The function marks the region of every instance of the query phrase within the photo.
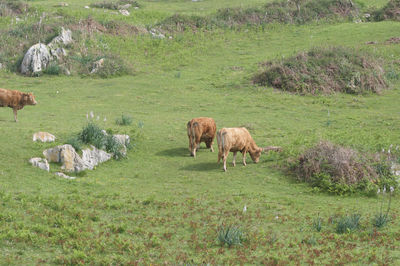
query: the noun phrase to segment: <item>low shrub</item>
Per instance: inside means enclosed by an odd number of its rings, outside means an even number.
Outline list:
[[[339,146],[326,141],[322,141],[315,146],[307,150],[296,159],[290,167],[290,171],[295,174],[299,180],[307,182],[314,187],[333,194],[348,194],[360,191],[370,195],[374,194],[378,186],[397,186],[397,182],[390,169],[391,165],[386,156],[377,154],[362,154],[352,149]]]
[[[346,19],[350,20],[358,16],[358,8],[351,0],[299,0],[295,1],[277,1],[258,7],[243,8],[239,7],[235,8],[224,8],[217,11],[216,13],[206,17],[175,15],[166,19],[158,25],[165,30],[173,31],[196,30],[200,28],[211,28],[216,26],[223,27],[232,27],[258,25],[263,25],[271,23],[301,24],[313,21],[324,20]]]
[[[288,58],[276,63],[268,62],[263,64],[264,70],[253,77],[253,83],[263,86],[267,85],[277,89],[294,93],[305,94],[329,94],[337,92],[342,92],[352,94],[359,94],[369,92],[379,93],[388,87],[383,68],[383,61],[369,54],[343,47],[330,47],[328,48],[315,48],[307,52],[301,52],[296,56]]]
[[[20,1],[4,0],[0,0],[0,17],[16,15],[21,14],[27,11],[29,8],[28,4],[27,4],[24,2]]]
[[[70,144],[76,151],[78,151],[82,150],[82,146],[83,144],[79,137],[77,136],[73,136],[69,138],[66,142],[66,144]]]
[[[53,75],[60,75],[61,73],[61,69],[59,65],[55,62],[51,62],[43,71],[44,74]]]
[[[383,8],[376,11],[372,15],[375,21],[389,20],[400,21],[400,0],[390,0]]]

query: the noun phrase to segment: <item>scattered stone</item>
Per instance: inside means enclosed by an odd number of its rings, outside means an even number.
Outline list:
[[[85,9],[89,9],[91,7],[87,6],[84,6]]]
[[[34,133],[33,137],[33,141],[41,140],[39,141],[43,142],[54,142],[55,140],[55,136],[47,132],[36,132],[38,133]]]
[[[29,48],[23,59],[21,66],[21,73],[24,74],[35,74],[39,73],[46,68],[50,61],[51,57],[48,49],[46,45],[39,43],[38,43]]]
[[[159,31],[155,29],[152,29],[149,31],[153,38],[164,39],[165,37],[165,35],[160,32]]]
[[[89,73],[92,74],[96,73],[99,69],[103,67],[104,64],[104,60],[106,59],[102,58],[98,60],[99,61],[94,62],[92,69],[93,70]]]
[[[121,5],[120,8],[124,10],[126,10],[130,8],[131,8],[132,5],[130,4],[124,4],[126,5]]]
[[[120,12],[120,13],[125,16],[129,16],[130,14],[128,10],[122,9],[118,11]]]
[[[64,174],[65,173],[60,172],[56,172],[55,175],[56,175],[63,178],[71,180],[76,179],[76,177],[72,177]]]
[[[45,159],[37,157],[33,158],[32,158],[28,161],[33,165],[31,166],[37,167],[41,169],[45,170],[49,172],[50,169],[48,161]]]
[[[51,48],[53,46],[62,44],[63,45],[67,45],[73,43],[72,34],[71,30],[67,29],[66,31],[62,26],[60,35],[59,35],[52,39],[52,41],[47,45]]]
[[[88,149],[82,150],[82,160],[88,165],[88,169],[92,170],[93,168],[99,164],[109,160],[111,159],[112,155],[102,150],[100,150],[93,146],[91,146],[92,150]]]

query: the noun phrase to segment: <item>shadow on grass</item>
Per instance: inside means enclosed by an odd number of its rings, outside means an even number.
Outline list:
[[[214,171],[219,169],[219,170],[223,171],[223,165],[222,163],[218,164],[217,162],[205,162],[203,163],[194,163],[181,168],[178,170],[196,171]]]
[[[190,157],[190,153],[188,149],[186,148],[181,147],[179,148],[175,148],[163,150],[159,152],[156,153],[157,156],[176,157]]]

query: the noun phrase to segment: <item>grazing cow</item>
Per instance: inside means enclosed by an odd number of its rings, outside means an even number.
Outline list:
[[[9,107],[13,109],[15,122],[17,122],[17,111],[21,109],[26,105],[36,105],[37,103],[33,94],[31,93],[25,93],[15,90],[11,90],[1,89],[0,87],[0,107]]]
[[[191,120],[187,123],[187,132],[189,140],[189,149],[191,153],[191,156],[195,157],[198,149],[201,142],[205,142],[207,147],[213,152],[214,151],[212,146],[213,142],[216,132],[216,125],[214,119],[206,117],[198,117],[200,118],[195,118]]]
[[[233,166],[237,165],[236,164],[236,156],[238,151],[242,152],[243,158],[243,164],[246,165],[246,154],[248,151],[252,159],[256,164],[259,160],[262,151],[266,152],[270,150],[281,151],[281,147],[271,146],[265,148],[261,148],[257,146],[247,129],[243,127],[240,128],[223,128],[217,132],[217,136],[218,150],[219,148],[218,159],[218,164],[221,158],[223,159],[224,167],[224,171],[227,171],[226,166],[226,162],[229,152],[233,152]]]

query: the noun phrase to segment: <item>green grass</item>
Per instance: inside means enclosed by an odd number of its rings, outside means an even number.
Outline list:
[[[133,63],[136,74],[109,79],[51,76],[27,78],[12,73],[0,72],[3,88],[34,92],[39,105],[26,107],[18,112],[19,123],[14,123],[11,108],[0,108],[0,261],[5,264],[126,264],[130,262],[161,264],[206,263],[217,264],[306,263],[329,264],[398,264],[400,260],[399,243],[400,227],[396,218],[378,232],[374,232],[370,223],[379,204],[376,198],[357,195],[342,197],[317,193],[308,185],[296,182],[281,169],[287,158],[294,157],[321,139],[356,148],[361,151],[376,152],[393,144],[398,146],[400,82],[392,79],[392,89],[378,96],[370,94],[359,96],[337,94],[329,96],[298,96],[275,91],[271,88],[252,86],[251,79],[260,62],[287,57],[319,45],[341,45],[376,53],[387,60],[395,59],[400,52],[400,46],[384,44],[385,40],[400,34],[397,22],[318,24],[299,26],[270,25],[263,30],[255,28],[174,35],[172,39],[154,40],[147,36],[117,37],[103,36],[102,40],[116,53]],[[91,111],[100,116],[99,126],[114,133],[128,134],[136,129],[136,122],[143,121],[142,135],[126,159],[109,161],[71,181],[56,177],[53,173],[61,167],[52,163],[50,173],[31,167],[27,161],[32,157],[41,156],[43,150],[65,142],[86,124],[86,114]],[[283,147],[284,153],[263,155],[257,165],[248,158],[248,166],[229,167],[226,174],[217,163],[217,152],[211,153],[202,145],[195,159],[189,156],[186,129],[186,121],[199,116],[214,117],[218,128],[251,124],[251,134],[260,146],[274,145]],[[217,236],[220,224],[235,224],[246,233],[246,240],[241,246],[221,247]],[[335,224],[329,224],[327,217],[339,217],[358,212],[362,217],[360,229],[348,234],[336,234]],[[189,7],[189,2],[170,2],[170,11],[158,11],[167,2],[139,1],[159,18],[167,16],[180,4],[190,13],[203,14],[213,10],[198,11]],[[32,134],[38,131],[47,131],[58,137],[55,144],[32,143]],[[75,16],[86,16],[88,12],[81,1],[70,1],[69,12]],[[127,126],[116,125],[114,119],[123,113],[132,115],[134,122]],[[321,232],[316,232],[312,225],[317,214],[325,219]],[[196,3],[212,9],[229,1],[204,1]],[[390,215],[398,217],[400,204],[394,194]],[[50,1],[28,1],[33,5],[52,9]],[[368,41],[378,41],[376,45],[364,45]],[[153,19],[144,17],[143,24]],[[142,20],[140,16],[128,22]],[[246,204],[247,212],[241,212]]]

